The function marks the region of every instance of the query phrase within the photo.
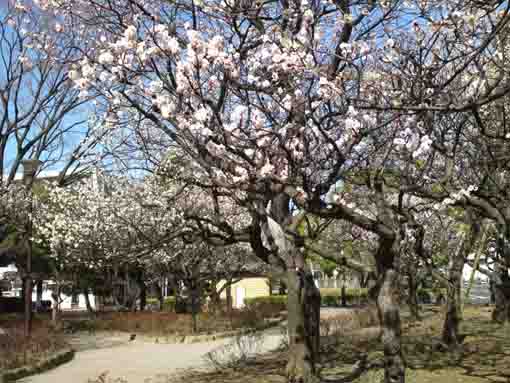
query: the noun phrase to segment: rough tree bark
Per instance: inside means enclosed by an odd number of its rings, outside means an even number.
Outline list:
[[[510,321],[510,278],[508,272],[510,261],[510,224],[502,225],[497,225],[498,234],[497,239],[497,251],[499,260],[499,264],[496,265],[493,275],[493,290],[495,303],[495,307],[492,316],[493,321],[504,323]]]
[[[447,277],[433,269],[432,266],[428,265],[430,273],[447,289],[446,315],[443,325],[442,336],[442,340],[448,347],[454,347],[460,343],[459,330],[459,325],[462,317],[461,308],[461,293],[462,273],[467,257],[473,246],[477,238],[479,231],[479,225],[471,221],[470,234],[463,240],[455,253],[449,257],[448,273]],[[423,244],[424,240],[424,231],[423,227],[418,225],[416,228],[416,246],[415,251],[423,259],[431,259],[431,254],[425,251]]]
[[[462,341],[459,332],[460,323],[462,320],[462,294],[461,294],[463,270],[468,256],[474,246],[480,232],[480,228],[479,223],[471,222],[470,230],[466,237],[462,242],[457,252],[450,258],[448,270],[446,314],[443,326],[442,337],[442,341],[450,347],[458,347]]]
[[[510,322],[510,279],[508,275],[508,268],[500,265],[495,272],[492,277],[493,281],[492,283],[495,307],[492,316],[493,321],[500,323]]]
[[[232,287],[232,283],[231,279],[228,279],[226,283],[227,283],[226,290],[226,307],[229,320],[229,322],[232,329],[233,326],[233,308]]]
[[[36,285],[36,303],[35,310],[36,312],[40,311],[42,307],[43,287],[43,281],[42,279],[38,279]]]
[[[320,293],[314,283],[311,273],[307,272],[304,268],[297,265],[290,265],[287,272],[288,302],[287,300],[288,318],[289,354],[286,371],[288,382],[301,382],[305,383],[317,381],[316,372],[316,364],[318,357],[320,342]]]
[[[286,368],[287,382],[292,383],[312,383],[318,381],[316,366],[320,342],[320,293],[314,283],[311,273],[307,268],[305,260],[304,239],[299,236],[285,234],[284,227],[291,232],[295,232],[296,228],[299,224],[298,220],[294,221],[289,208],[289,198],[282,194],[271,201],[271,211],[273,218],[268,217],[265,229],[268,233],[267,237],[272,239],[273,246],[277,248],[280,259],[284,261],[287,281],[288,336],[289,342],[288,360]]]
[[[409,294],[408,299],[408,303],[412,319],[417,320],[421,320],[420,312],[420,308],[418,300],[418,285],[417,280],[415,276],[417,271],[413,266],[408,274],[408,292]]]
[[[462,276],[464,265],[464,252],[460,251],[458,255],[451,259],[448,272],[447,299],[446,302],[446,314],[443,326],[442,335],[442,339],[445,344],[451,347],[457,347],[461,342],[459,335],[459,326],[462,319],[461,310],[461,290]]]
[[[398,273],[399,267],[399,240],[395,239],[391,240],[381,239],[381,243],[376,256],[376,260],[378,275],[378,286],[377,305],[379,318],[382,329],[382,341],[384,350],[385,370],[385,383],[405,383],[405,361],[402,354],[401,337],[401,328],[399,298],[399,277]]]

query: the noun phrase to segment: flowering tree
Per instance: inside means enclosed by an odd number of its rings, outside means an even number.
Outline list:
[[[61,183],[66,174],[70,175],[83,165],[80,161],[95,144],[93,139],[83,139],[90,135],[86,112],[91,97],[80,97],[69,78],[70,65],[78,56],[79,49],[85,49],[84,44],[79,44],[72,34],[64,33],[63,27],[54,16],[19,2],[14,3],[8,2],[7,9],[2,9],[2,15],[0,19],[0,92],[2,96],[0,107],[0,182],[8,185],[12,183],[24,159],[40,159],[43,163],[42,170],[59,165]]]
[[[73,35],[65,33],[62,26],[55,17],[25,3],[9,1],[2,5],[0,20],[0,187],[6,190],[0,202],[12,205],[3,207],[6,212],[0,219],[0,238],[4,252],[14,256],[1,260],[8,263],[16,259],[17,268],[24,271],[28,297],[27,310],[31,310],[30,254],[31,246],[24,243],[29,235],[30,216],[32,208],[29,187],[21,189],[15,184],[23,162],[28,159],[42,161],[38,172],[58,166],[58,183],[69,182],[85,168],[84,157],[97,141],[90,136],[90,127],[84,112],[91,97],[81,99],[68,78],[69,66],[76,58],[80,48],[84,50],[85,44],[78,44]],[[6,231],[11,231],[11,240],[6,241]]]
[[[398,281],[401,229],[398,195],[441,185],[455,155],[464,120],[508,92],[503,59],[495,53],[497,38],[509,19],[504,1],[487,6],[474,2],[390,1],[257,1],[252,3],[228,1],[198,1],[152,2],[128,0],[100,3],[91,1],[51,0],[38,2],[41,7],[59,13],[65,29],[77,29],[95,43],[94,50],[75,65],[70,76],[82,93],[100,93],[105,131],[115,143],[135,144],[139,148],[176,145],[193,166],[196,183],[209,191],[224,195],[248,211],[252,221],[247,234],[257,255],[286,271],[289,290],[289,329],[291,349],[287,371],[290,381],[314,381],[317,338],[317,294],[306,270],[302,238],[296,230],[308,212],[323,218],[347,220],[379,237],[375,255],[379,289],[378,304],[384,335],[386,382],[404,382],[404,364],[400,344],[400,323],[398,303],[395,298]],[[371,197],[366,205],[349,202],[349,194],[363,192]],[[347,186],[363,180],[365,186],[337,193],[340,178]],[[122,156],[121,145],[117,145],[117,155]]]

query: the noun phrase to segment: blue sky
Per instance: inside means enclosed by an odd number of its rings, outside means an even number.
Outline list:
[[[70,134],[66,134],[65,140],[63,142],[64,148],[64,152],[69,153],[81,139],[86,125],[85,125],[80,128],[74,128],[74,133]],[[16,154],[16,142],[12,136],[9,140],[4,158],[4,171],[9,172]],[[64,126],[69,126],[79,121],[87,119],[87,111],[85,107],[81,107],[81,110],[77,110],[67,115],[62,122]],[[0,17],[5,17],[8,2],[7,0],[0,0]],[[3,87],[3,81],[5,78],[5,67],[0,64],[0,87]],[[29,91],[27,88],[19,94],[21,99],[29,97]],[[56,170],[63,166],[63,162],[51,165],[50,169]],[[18,102],[18,106],[23,107],[23,102]],[[44,161],[47,157],[43,155],[41,159]],[[12,103],[10,109],[12,112]],[[0,115],[2,112],[0,108]]]

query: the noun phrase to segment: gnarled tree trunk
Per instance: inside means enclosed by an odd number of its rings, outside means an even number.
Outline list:
[[[379,288],[377,298],[377,305],[380,323],[382,328],[382,341],[384,350],[385,370],[385,383],[405,383],[405,361],[402,354],[401,337],[401,328],[399,298],[399,284],[398,265],[399,261],[398,240],[387,241],[383,240],[376,257],[378,273],[378,282]]]
[[[288,378],[288,382],[300,382],[307,383],[316,381],[316,364],[318,357],[320,342],[319,324],[320,322],[320,293],[313,281],[311,274],[306,272],[302,269],[294,267],[289,267],[287,273],[288,301],[287,300],[288,316],[288,324],[289,352],[286,373]]]
[[[420,313],[420,308],[418,300],[418,285],[417,280],[415,276],[417,271],[415,268],[412,268],[410,273],[408,275],[408,292],[409,294],[408,299],[408,303],[412,319],[417,320],[421,320]]]
[[[462,242],[457,252],[450,259],[448,271],[446,312],[446,315],[443,327],[442,338],[443,342],[450,347],[457,347],[462,341],[459,332],[459,328],[462,317],[462,294],[461,294],[463,270],[468,255],[472,250],[480,232],[480,227],[477,222],[471,221],[471,228],[469,234]],[[471,219],[469,213],[466,217]]]
[[[495,269],[491,279],[492,279],[492,284],[495,304],[495,308],[492,315],[492,319],[497,322],[502,323],[510,321],[510,277],[508,273],[508,270],[510,266],[510,223],[496,225],[498,233],[497,238],[497,251],[500,262],[495,265]]]
[[[507,269],[504,267],[500,266],[493,278],[492,285],[492,291],[494,296],[494,300],[495,306],[492,316],[493,321],[500,323],[510,322],[510,282]]]
[[[272,238],[272,242],[278,250],[278,255],[285,267],[288,296],[287,302],[288,314],[288,337],[289,341],[288,362],[286,368],[287,382],[292,383],[312,383],[318,381],[316,366],[320,343],[320,293],[315,285],[311,272],[306,268],[304,249],[304,241],[302,237],[290,237],[282,228],[292,223],[292,214],[289,208],[289,197],[282,194],[271,201],[271,213],[275,219],[268,217],[267,222],[268,238]],[[292,225],[298,225],[300,221],[295,221]]]
[[[462,276],[464,265],[464,252],[460,251],[458,255],[453,258],[450,262],[448,273],[447,298],[446,305],[446,315],[443,327],[442,335],[442,339],[444,343],[451,347],[457,347],[461,342],[459,335],[459,326],[462,319],[461,306],[461,290]]]

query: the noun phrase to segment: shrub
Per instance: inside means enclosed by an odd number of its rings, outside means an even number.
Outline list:
[[[252,309],[268,311],[274,311],[278,312],[286,309],[287,297],[286,295],[273,295],[271,296],[266,296],[251,298],[246,298],[244,302],[247,308]]]
[[[286,295],[273,295],[271,296],[267,296],[252,298],[246,298],[245,303],[247,307],[261,309],[270,306],[275,310],[282,311],[286,309],[287,297]],[[325,288],[320,289],[321,297],[321,305],[330,307],[339,306],[341,299],[341,289],[335,288]],[[362,303],[367,301],[368,297],[368,289],[364,288],[347,288],[345,292],[346,301],[351,304],[356,303]]]
[[[442,297],[444,301],[445,300],[447,295],[447,290],[444,288],[420,288],[417,292],[418,298],[421,303],[438,303],[438,300]]]
[[[321,318],[320,327],[321,325],[321,335],[326,336],[345,333],[357,329],[375,326],[379,323],[377,311],[375,306],[370,305],[362,308],[357,308],[346,310]]]
[[[140,311],[136,312],[118,312],[98,313],[95,319],[83,320],[70,320],[71,324],[76,331],[115,331],[163,336],[179,334],[180,335],[192,334],[192,318],[191,314],[179,314],[171,312],[159,312]],[[208,334],[244,328],[256,328],[265,323],[265,319],[271,317],[263,310],[246,309],[240,310],[233,310],[230,316],[222,312],[218,313],[201,312],[197,314],[198,333],[203,334]]]
[[[227,343],[216,348],[206,354],[205,353],[205,358],[209,363],[210,365],[220,371],[229,368],[234,368],[239,367],[239,365],[248,361],[248,359],[259,352],[264,340],[262,332],[253,332],[255,333],[241,334],[237,335]]]
[[[432,292],[428,289],[427,289],[422,288],[417,290],[417,297],[419,302],[422,303],[431,303],[432,301]]]
[[[324,288],[320,289],[321,295],[321,304],[325,306],[338,306],[341,302],[341,288]],[[366,302],[368,298],[368,289],[364,288],[347,288],[345,291],[345,296],[347,303],[351,304],[356,303],[360,304]]]
[[[0,341],[0,371],[18,368],[26,364],[35,364],[49,355],[68,347],[62,334],[54,329],[49,321],[34,317],[32,334],[27,344],[24,334],[23,321],[21,317],[6,317],[2,316],[0,320],[0,325],[7,334]]]
[[[339,295],[321,295],[321,305],[325,306],[330,307],[338,306],[340,298]]]
[[[176,305],[176,301],[175,297],[171,296],[169,296],[164,298],[163,307],[163,311],[168,312],[175,312]],[[154,307],[159,307],[159,300],[156,298],[148,298],[147,301],[147,305]]]

